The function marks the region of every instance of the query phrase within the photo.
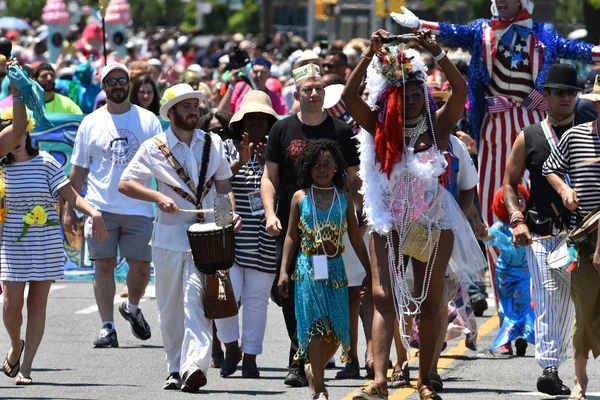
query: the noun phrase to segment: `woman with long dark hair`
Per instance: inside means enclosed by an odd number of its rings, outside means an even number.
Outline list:
[[[143,75],[132,82],[130,93],[130,99],[131,103],[139,106],[152,112],[156,115],[158,115],[160,106],[159,101],[159,96],[156,83],[151,75]]]
[[[218,110],[214,113],[210,112],[204,115],[199,121],[198,128],[205,132],[217,133],[224,142],[228,139],[241,139],[241,133],[235,134],[229,127],[233,114],[227,111]]]

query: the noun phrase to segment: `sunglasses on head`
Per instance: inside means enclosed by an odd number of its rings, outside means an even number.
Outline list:
[[[118,84],[117,83],[122,86],[124,86],[128,84],[129,82],[129,78],[125,77],[120,77],[122,78],[111,78],[105,79],[104,83],[109,86],[115,86]]]

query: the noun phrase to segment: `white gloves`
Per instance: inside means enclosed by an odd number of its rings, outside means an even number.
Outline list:
[[[401,8],[402,14],[392,12],[390,15],[393,20],[400,25],[409,28],[419,28],[421,25],[419,18],[413,13],[405,7],[403,5]]]

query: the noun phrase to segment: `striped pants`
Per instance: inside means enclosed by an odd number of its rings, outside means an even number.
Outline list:
[[[482,220],[489,226],[493,225],[495,218],[491,208],[496,191],[501,188],[507,161],[512,149],[512,145],[521,131],[526,127],[542,121],[546,115],[546,111],[530,110],[515,102],[506,112],[490,114],[486,111],[484,118],[479,141],[478,157],[479,165],[479,180],[478,191],[480,203]],[[496,276],[495,271],[496,260],[499,254],[495,248],[486,245],[492,285],[495,285]],[[524,179],[524,184],[528,188],[527,175]],[[498,296],[496,291],[496,304],[498,304]]]
[[[534,304],[535,320],[535,334],[536,360],[542,368],[554,366],[558,368],[567,358],[567,351],[571,338],[574,314],[574,307],[570,297],[570,287],[556,280],[549,268],[547,262],[547,255],[561,238],[555,238],[536,242],[527,248],[527,260],[532,282],[532,300]],[[532,234],[532,238],[539,235]]]

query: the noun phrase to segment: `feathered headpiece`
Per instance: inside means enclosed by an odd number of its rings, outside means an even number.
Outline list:
[[[522,2],[522,7],[527,10],[530,14],[532,14],[534,6],[533,1],[529,0],[521,0]],[[496,0],[491,0],[492,4],[491,5],[491,10],[492,16],[496,17],[500,16],[499,15],[496,4]]]
[[[378,72],[391,84],[400,84],[413,81],[425,82],[427,77],[427,68],[424,63],[419,52],[413,49],[404,49],[404,46],[391,46],[389,47],[383,47],[376,55],[374,59],[374,69]]]

